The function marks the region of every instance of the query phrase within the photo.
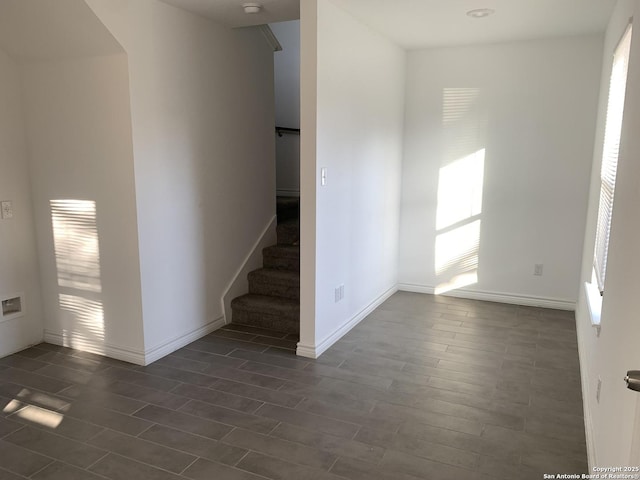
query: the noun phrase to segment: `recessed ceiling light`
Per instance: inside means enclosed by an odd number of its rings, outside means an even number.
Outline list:
[[[495,10],[487,8],[481,8],[479,9],[474,9],[467,12],[466,13],[467,16],[474,18],[483,18],[491,15],[495,13]]]
[[[244,3],[242,6],[246,14],[255,14],[260,12],[262,8],[262,5],[258,3]]]

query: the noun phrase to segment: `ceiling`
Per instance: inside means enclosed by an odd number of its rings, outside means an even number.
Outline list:
[[[300,15],[300,0],[160,0],[166,3],[214,20],[219,23],[232,27],[241,27],[265,24],[283,21],[299,19]],[[262,5],[262,12],[255,14],[245,14],[242,7],[243,3],[258,3]]]
[[[124,51],[84,1],[68,0],[45,1],[41,0],[0,0],[0,48],[16,60],[21,62],[106,55]]]
[[[604,31],[616,0],[330,0],[407,50],[435,46],[449,46],[577,35]],[[475,19],[465,15],[468,10],[491,7],[496,13],[488,17]]]
[[[318,0],[332,2],[406,49],[488,43],[585,34],[604,31],[616,0]],[[291,20],[299,18],[299,3],[306,0],[161,0],[167,3],[191,11],[232,27],[237,27]],[[477,8],[490,8],[496,10],[494,15],[480,19],[467,17],[466,12]],[[249,16],[243,12],[242,4],[250,1],[263,4],[263,12]]]

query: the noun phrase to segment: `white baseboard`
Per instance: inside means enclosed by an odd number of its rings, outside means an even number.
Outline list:
[[[395,286],[389,289],[352,317],[346,322],[335,330],[317,345],[308,345],[300,342],[297,346],[297,355],[309,358],[317,358],[346,334],[392,295],[399,289]]]
[[[52,344],[76,349],[120,360],[139,365],[145,365],[145,353],[140,350],[125,348],[105,343],[78,333],[61,333],[44,330],[44,341]]]
[[[177,350],[187,345],[220,328],[225,325],[224,315],[201,327],[173,339],[155,347],[145,350],[145,365],[152,363]]]
[[[248,285],[247,274],[251,271],[261,267],[263,262],[262,253],[262,249],[277,242],[276,228],[277,220],[275,214],[267,223],[247,254],[233,277],[227,286],[221,297],[221,304],[225,323],[231,323],[231,301],[237,297],[248,293]]]
[[[101,342],[78,333],[61,333],[44,330],[44,342],[72,348],[120,360],[139,365],[147,365],[208,334],[224,325],[224,317],[220,317],[204,326],[175,338],[160,345],[144,351],[121,347]]]
[[[315,359],[318,358],[319,354],[317,354],[315,346],[309,345],[305,345],[299,342],[297,345],[296,354],[297,355],[302,357]]]
[[[511,294],[494,292],[480,291],[461,289],[457,289],[441,294],[445,296],[502,303],[546,308],[564,310],[575,311],[576,305],[575,301],[560,299]],[[397,290],[418,293],[435,294],[435,287],[431,286],[400,283]]]

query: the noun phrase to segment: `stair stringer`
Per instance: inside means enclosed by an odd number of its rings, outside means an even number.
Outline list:
[[[254,270],[261,268],[263,260],[262,255],[262,250],[276,242],[276,233],[277,217],[274,215],[264,228],[249,252],[224,291],[221,301],[225,324],[231,323],[232,313],[231,302],[234,298],[248,293],[249,289],[248,280],[248,273]]]

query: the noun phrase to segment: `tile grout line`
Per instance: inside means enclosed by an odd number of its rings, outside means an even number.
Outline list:
[[[112,453],[110,450],[104,449],[105,450],[105,454],[89,465],[83,470],[91,471],[90,470],[90,468],[94,466],[106,457],[111,453]]]

